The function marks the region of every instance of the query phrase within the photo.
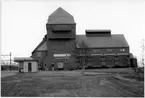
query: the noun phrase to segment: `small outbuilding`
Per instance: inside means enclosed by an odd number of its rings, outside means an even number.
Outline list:
[[[19,63],[19,72],[37,72],[38,70],[38,63],[36,59],[29,57],[16,57],[15,56],[14,61]]]

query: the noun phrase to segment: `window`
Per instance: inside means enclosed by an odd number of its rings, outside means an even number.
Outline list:
[[[51,32],[58,33],[67,33],[72,31],[70,30],[54,30]]]
[[[107,49],[107,51],[112,51],[112,49]]]
[[[126,51],[125,50],[124,48],[119,50],[122,52]]]
[[[94,49],[91,51],[95,52],[99,52],[101,50],[97,49]]]

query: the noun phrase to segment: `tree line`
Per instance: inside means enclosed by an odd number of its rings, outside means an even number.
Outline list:
[[[12,66],[8,65],[1,65],[1,71],[8,70],[18,70],[18,66],[10,65]]]

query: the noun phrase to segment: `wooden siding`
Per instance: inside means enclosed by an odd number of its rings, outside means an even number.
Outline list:
[[[114,55],[106,55],[106,66],[109,67],[113,67],[115,65],[114,60]]]
[[[46,51],[47,49],[47,41],[46,41],[35,51]]]

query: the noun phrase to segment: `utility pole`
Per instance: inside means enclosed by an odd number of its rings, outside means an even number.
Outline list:
[[[8,65],[8,69],[11,70],[12,66],[12,61],[13,61],[11,57],[12,57],[12,53],[11,52],[8,54],[1,54],[1,66],[3,64],[4,65]],[[8,59],[6,60],[2,60],[3,57],[8,57]],[[2,62],[3,62],[3,63],[2,64]]]
[[[144,67],[144,63],[145,55],[144,56],[145,52],[145,42],[144,44],[145,40],[145,39],[142,39],[141,44],[141,63],[142,67]]]

